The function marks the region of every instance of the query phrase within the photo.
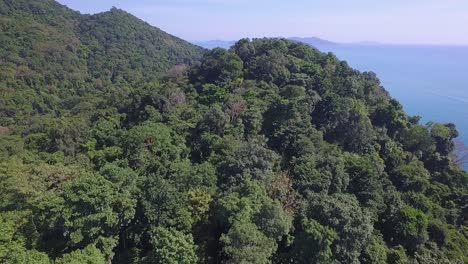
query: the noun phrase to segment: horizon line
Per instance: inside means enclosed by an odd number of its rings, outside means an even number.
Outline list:
[[[181,38],[191,43],[219,42],[233,42],[235,43],[240,40],[246,38],[251,40],[254,39],[270,38],[283,39],[288,39],[286,40],[295,39],[303,39],[314,38],[320,41],[330,42],[330,45],[350,45],[387,46],[427,46],[452,47],[468,47],[468,43],[458,44],[460,43],[432,43],[398,42],[384,42],[367,40],[350,42],[342,41],[336,41],[318,37],[314,36],[302,37],[292,36],[288,37],[280,36],[256,36],[252,37],[251,36],[247,37],[243,37],[238,39],[197,39],[199,40],[192,39],[190,40]]]
[[[373,46],[371,45],[404,46],[428,46],[451,47],[468,47],[468,43],[425,43],[407,42],[409,43],[401,42],[384,42],[372,40],[364,40],[348,42],[349,41],[336,41],[325,38],[314,36],[310,36],[300,37],[296,36],[284,37],[273,36],[253,37],[242,37],[236,40],[234,39],[227,40],[225,39],[203,39],[197,40],[193,39],[189,40],[188,38],[182,37],[175,33],[170,32],[161,28],[134,14],[129,10],[116,6],[112,6],[104,11],[94,12],[83,12],[83,11],[74,9],[65,4],[63,4],[57,0],[53,0],[57,3],[63,6],[80,14],[85,15],[94,15],[109,12],[115,9],[123,11],[143,21],[153,27],[160,29],[169,34],[175,36],[184,40],[191,43],[198,42],[218,41],[229,42],[236,42],[241,39],[246,38],[252,39],[263,38],[282,38],[286,39],[297,38],[316,38],[320,40],[325,41],[331,42],[335,44],[350,45],[366,45]]]

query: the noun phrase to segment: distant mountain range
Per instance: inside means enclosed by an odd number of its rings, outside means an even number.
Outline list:
[[[200,46],[204,48],[210,49],[219,48],[223,48],[227,49],[234,45],[236,41],[215,40],[209,40],[207,41],[193,41],[192,43],[196,45]]]
[[[218,48],[223,48],[227,49],[229,48],[236,43],[236,41],[226,40],[209,40],[207,41],[196,41],[192,42],[192,43],[197,45],[208,49]],[[297,42],[301,42],[313,46],[336,45],[340,44],[338,43],[322,39],[315,37],[308,37],[304,38],[298,37],[289,37],[291,38],[286,38],[286,39]]]
[[[330,41],[315,37],[308,37],[304,38],[298,37],[292,37],[287,39],[297,42],[300,42],[311,45],[312,46],[331,45],[338,45],[339,43],[334,42]]]

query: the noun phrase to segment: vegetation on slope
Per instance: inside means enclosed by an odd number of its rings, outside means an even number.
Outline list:
[[[26,0],[0,0],[0,7],[0,84],[1,102],[0,106],[2,122],[14,122],[23,121],[36,114],[49,114],[62,117],[67,111],[80,112],[99,106],[102,102],[96,101],[105,96],[121,94],[125,97],[136,83],[147,83],[156,80],[172,66],[178,64],[190,65],[201,58],[204,50],[153,27],[123,11],[114,8],[108,12],[92,15],[81,15],[51,0],[30,1]]]
[[[0,115],[0,263],[168,263],[466,263],[468,243],[468,175],[452,163],[453,139],[458,135],[454,125],[432,123],[420,126],[418,118],[408,116],[397,101],[389,96],[373,73],[360,73],[330,54],[324,54],[303,44],[277,39],[240,40],[230,50],[216,49],[205,53],[198,63],[193,63],[204,51],[154,29],[119,10],[91,16],[78,14],[50,1],[4,1],[0,2],[1,24]]]

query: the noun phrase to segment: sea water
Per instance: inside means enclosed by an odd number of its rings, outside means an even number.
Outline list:
[[[421,116],[423,125],[429,121],[444,123],[455,123],[459,133],[459,139],[463,141],[468,145],[468,47],[458,46],[430,46],[408,45],[368,45],[346,44],[318,46],[321,51],[332,52],[340,59],[347,61],[350,66],[361,71],[372,71],[376,73],[385,89],[402,104],[406,112],[412,115]]]

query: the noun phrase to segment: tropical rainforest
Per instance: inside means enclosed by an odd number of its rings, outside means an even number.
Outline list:
[[[358,72],[329,52],[325,53],[306,45],[282,39],[242,39],[229,49],[205,50],[166,33],[117,8],[94,15],[81,14],[50,0],[0,0],[0,263],[72,264],[127,263],[285,263],[325,263],[457,264],[468,263],[468,174],[453,162],[454,140],[458,133],[454,124],[420,123],[420,117],[406,115],[401,104],[390,96],[373,72]]]

